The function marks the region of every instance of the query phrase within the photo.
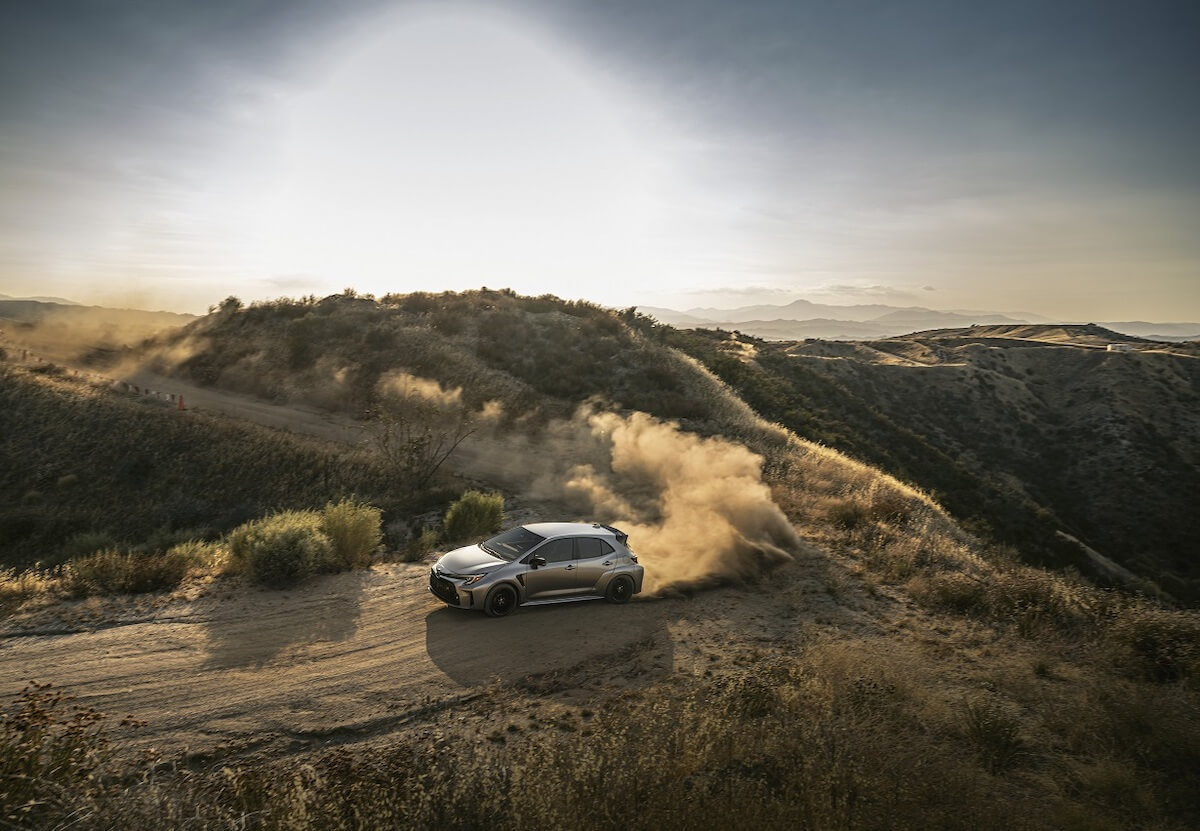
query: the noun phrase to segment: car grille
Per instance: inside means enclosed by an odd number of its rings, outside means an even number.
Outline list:
[[[453,584],[438,575],[436,571],[431,569],[430,578],[430,589],[434,595],[444,602],[453,605],[459,605],[459,599],[458,594]]]

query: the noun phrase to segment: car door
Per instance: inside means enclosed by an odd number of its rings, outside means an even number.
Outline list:
[[[568,537],[550,540],[532,551],[525,562],[534,557],[541,557],[546,561],[544,565],[537,567],[529,566],[524,575],[527,600],[544,600],[571,594],[577,591],[576,563],[574,553],[574,540]]]
[[[576,544],[576,584],[578,592],[589,594],[600,594],[598,587],[602,579],[616,564],[615,549],[603,539],[595,537],[579,537],[574,539]]]

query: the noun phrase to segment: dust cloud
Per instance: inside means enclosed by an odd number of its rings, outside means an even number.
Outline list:
[[[521,463],[507,465],[506,484],[536,499],[560,502],[588,519],[611,524],[630,534],[630,544],[646,569],[645,595],[660,595],[753,578],[788,560],[799,546],[796,532],[762,480],[762,458],[745,447],[719,437],[702,438],[640,412],[624,415],[584,408],[571,420],[554,422],[535,439],[509,437],[499,445]],[[514,467],[523,472],[518,480]]]
[[[195,317],[176,313],[61,305],[29,301],[0,301],[0,339],[11,348],[27,348],[48,359],[71,362],[76,361],[106,369],[129,360],[135,349],[146,339],[183,326]]]
[[[417,399],[444,409],[462,407],[462,387],[446,389],[437,381],[420,377],[401,371],[393,371],[382,376],[377,385],[380,392],[402,400]]]

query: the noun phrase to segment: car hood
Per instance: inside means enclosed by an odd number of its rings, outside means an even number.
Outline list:
[[[471,545],[454,550],[446,554],[437,561],[436,566],[441,571],[453,574],[471,574],[488,571],[499,566],[506,565],[508,561],[496,557],[486,552],[478,545]]]

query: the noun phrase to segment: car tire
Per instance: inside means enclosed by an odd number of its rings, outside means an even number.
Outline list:
[[[517,607],[517,595],[512,587],[505,585],[500,585],[493,588],[486,597],[484,604],[484,609],[487,614],[494,617],[502,617],[511,613]]]
[[[605,597],[610,603],[621,604],[628,602],[632,598],[634,591],[634,582],[629,576],[621,575],[612,579],[608,585],[605,593]]]

